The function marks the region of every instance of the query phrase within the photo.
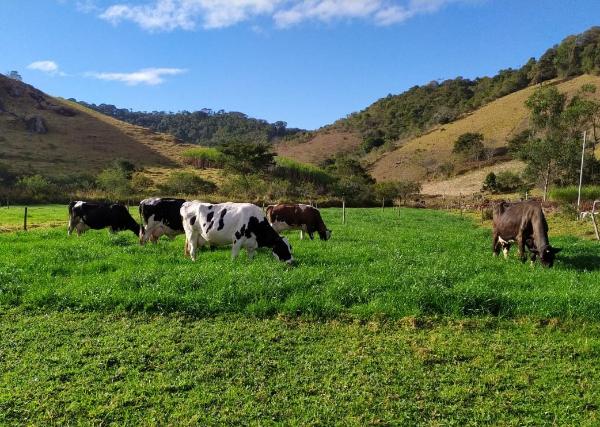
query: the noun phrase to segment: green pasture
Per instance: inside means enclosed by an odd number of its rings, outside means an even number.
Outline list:
[[[202,251],[195,263],[183,257],[183,236],[141,248],[132,232],[110,235],[106,230],[66,237],[66,206],[39,207],[39,226],[26,231],[0,233],[0,425],[110,425],[519,425],[599,425],[600,419],[600,246],[597,242],[565,236],[551,236],[552,244],[563,248],[553,270],[521,263],[514,253],[508,261],[491,256],[490,230],[463,216],[437,211],[410,209],[349,209],[345,226],[339,209],[321,210],[333,236],[329,242],[300,240],[297,232],[288,233],[297,262],[292,268],[276,260],[264,249],[250,263],[244,253],[233,263],[228,248]],[[18,215],[10,217],[0,209],[0,224],[19,224]]]
[[[201,252],[196,264],[183,257],[183,235],[172,241],[164,239],[156,245],[140,246],[136,236],[128,231],[112,236],[106,231],[91,231],[80,237],[66,235],[65,227],[36,229],[26,232],[0,234],[0,304],[4,306],[114,312],[176,312],[199,316],[211,316],[232,313],[261,317],[280,315],[326,319],[346,317],[361,318],[437,315],[458,317],[490,315],[508,317],[525,316],[600,319],[600,246],[595,242],[566,237],[552,237],[552,244],[563,249],[553,270],[518,262],[515,254],[508,260],[491,257],[490,230],[478,226],[469,219],[438,211],[411,209],[394,210],[352,209],[348,211],[348,223],[342,226],[340,209],[323,209],[324,218],[334,235],[329,242],[300,240],[297,232],[289,233],[297,264],[291,268],[275,260],[267,249],[263,251],[250,263],[244,253],[233,263],[230,259],[229,248]],[[64,214],[64,207],[57,210],[57,217]]]

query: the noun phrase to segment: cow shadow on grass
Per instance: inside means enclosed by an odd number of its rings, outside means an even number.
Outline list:
[[[581,271],[600,271],[600,255],[580,254],[571,256],[558,254],[557,259],[557,263],[563,264],[565,267]]]

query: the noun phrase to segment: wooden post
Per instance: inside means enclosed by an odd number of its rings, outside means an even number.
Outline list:
[[[385,206],[385,198],[382,198],[382,211],[384,210]]]
[[[584,159],[585,149],[586,139],[586,135],[587,131],[584,131],[583,138],[583,142],[581,160],[580,171],[579,184],[578,191],[577,208],[578,214],[580,211],[581,192],[583,175]]]
[[[595,216],[596,210],[596,204],[600,202],[600,199],[594,201],[591,214],[593,224],[596,237],[597,240],[600,240],[600,236],[597,223],[596,222]]]
[[[24,231],[27,231],[27,221],[28,211],[28,207],[25,207],[24,210],[24,220],[23,227]]]
[[[342,201],[342,224],[346,224],[346,219],[345,202],[345,198],[343,198]]]

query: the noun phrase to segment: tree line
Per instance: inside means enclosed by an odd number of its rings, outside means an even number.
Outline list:
[[[278,121],[271,123],[265,120],[252,118],[243,113],[237,112],[215,111],[207,108],[197,111],[184,111],[176,112],[154,111],[150,112],[142,111],[135,111],[124,108],[119,108],[110,104],[96,104],[70,99],[86,107],[128,123],[148,128],[156,132],[168,133],[185,142],[207,146],[216,146],[227,142],[233,139],[249,142],[271,142],[277,139],[285,138],[305,131],[297,128],[288,128],[286,122]]]

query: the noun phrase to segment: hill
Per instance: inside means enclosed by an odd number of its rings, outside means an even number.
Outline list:
[[[177,167],[181,164],[180,153],[187,147],[173,136],[126,123],[104,115],[71,101],[52,97],[25,83],[12,79],[0,74],[0,165],[12,172],[18,174],[39,173],[48,176],[77,173],[96,173],[116,158],[127,159],[139,167]]]
[[[452,123],[438,126],[426,134],[403,142],[393,151],[385,153],[371,165],[370,172],[378,181],[401,180],[413,180],[422,181],[440,178],[439,170],[442,165],[452,164],[455,173],[463,173],[471,169],[477,169],[481,165],[464,163],[457,159],[453,161],[452,150],[454,142],[462,134],[468,132],[479,132],[484,135],[486,148],[501,148],[507,146],[507,139],[526,128],[528,115],[524,102],[534,90],[533,86],[499,99]],[[585,75],[565,81],[551,83],[557,85],[558,90],[571,96],[584,84],[591,83],[600,87],[600,77]],[[500,163],[509,159],[501,156],[495,160]],[[496,150],[501,153],[505,150]],[[595,95],[600,99],[600,94]]]
[[[183,111],[175,113],[160,111],[146,112],[134,111],[108,104],[97,105],[79,101],[83,106],[122,121],[147,128],[154,131],[168,133],[187,143],[209,146],[215,146],[235,139],[250,142],[270,142],[303,132],[301,129],[287,128],[287,123],[282,121],[271,123],[261,119],[252,118],[241,112],[214,111],[206,108],[195,112]]]
[[[599,84],[600,80],[594,76],[600,74],[600,27],[593,27],[581,34],[566,37],[562,42],[550,48],[538,59],[532,58],[520,68],[501,70],[493,77],[483,77],[470,80],[459,77],[441,82],[436,81],[413,87],[401,94],[386,96],[364,109],[306,136],[280,144],[276,150],[282,155],[316,163],[343,153],[354,153],[378,181],[402,179],[419,180],[437,180],[446,178],[449,155],[452,140],[464,132],[483,132],[488,148],[499,148],[494,157],[484,165],[480,163],[466,163],[454,158],[452,162],[453,174],[460,174],[494,163],[511,160],[505,153],[506,139],[526,125],[526,114],[523,102],[537,84],[558,84],[560,90],[571,94],[585,82]],[[436,170],[441,164],[444,172]]]

